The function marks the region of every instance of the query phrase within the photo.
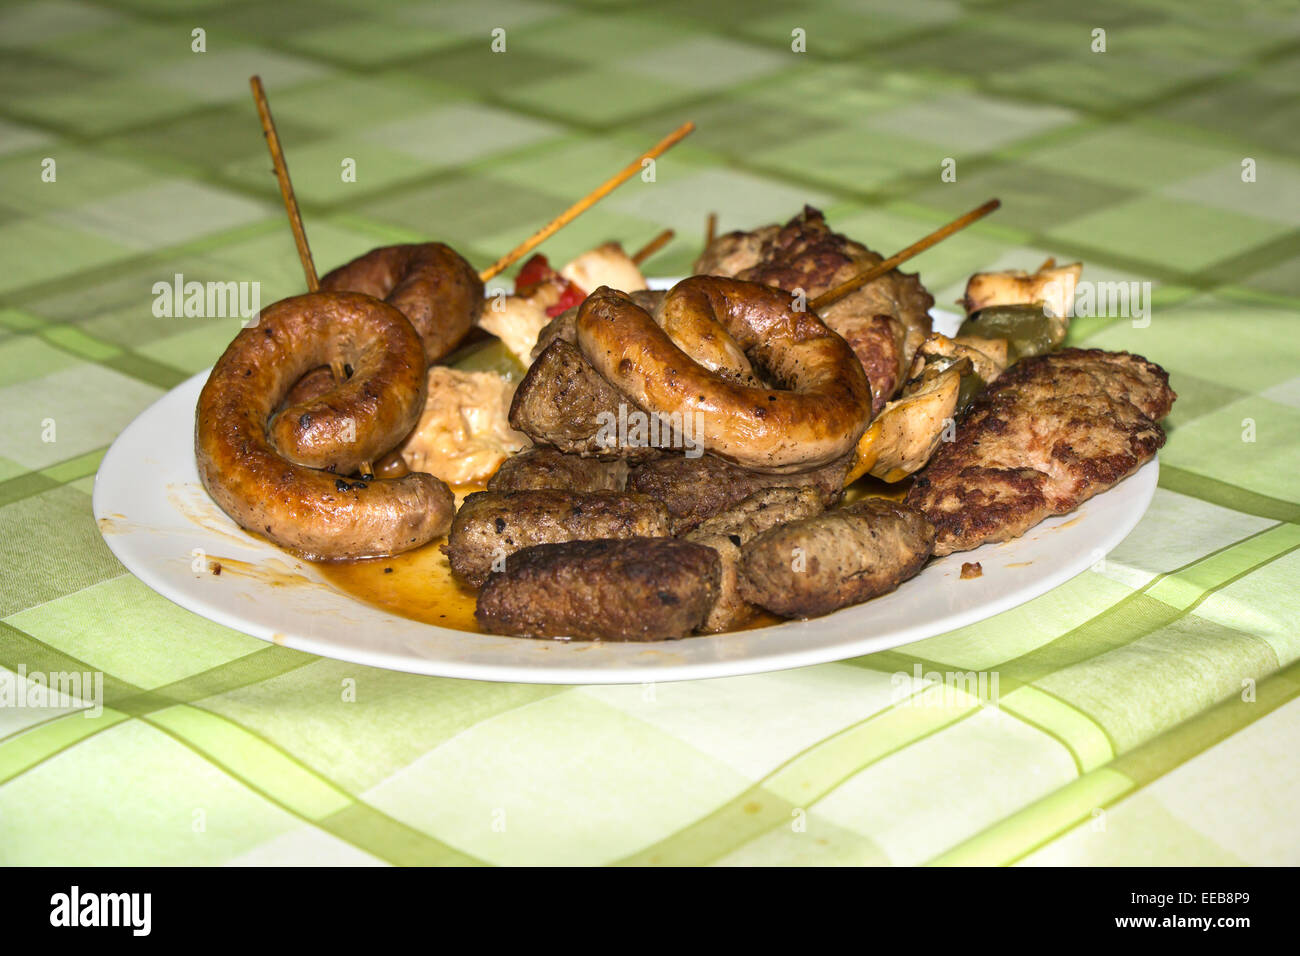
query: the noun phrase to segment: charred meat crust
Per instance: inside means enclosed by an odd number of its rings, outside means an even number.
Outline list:
[[[510,558],[504,571],[491,574],[479,594],[475,613],[480,626],[492,633],[530,637],[617,641],[653,641],[686,637],[699,627],[716,598],[720,568],[718,553],[706,546],[670,538],[651,537],[542,544],[523,549]]]
[[[689,532],[705,520],[736,505],[760,489],[781,487],[788,488],[811,487],[818,493],[824,507],[840,501],[848,465],[847,458],[810,471],[785,474],[771,474],[752,471],[708,455],[697,457],[674,456],[657,459],[634,468],[628,478],[627,490],[646,494],[662,502],[667,508],[672,520],[673,533],[679,535]]]
[[[918,572],[930,556],[935,538],[934,528],[918,510],[885,499],[869,498],[814,516],[769,529],[741,547],[741,595],[749,601],[784,617],[812,618],[887,593]]]
[[[579,492],[594,491],[624,491],[629,469],[625,459],[603,460],[562,453],[557,449],[545,447],[533,447],[507,459],[488,482],[486,487],[491,491],[512,491],[553,489]]]
[[[941,555],[1019,536],[1048,516],[1067,513],[1089,498],[1115,485],[1153,457],[1167,438],[1157,421],[1168,413],[1176,397],[1162,368],[1126,352],[1069,349],[1017,363],[976,399],[957,430],[956,441],[941,446],[909,491],[907,502],[923,510],[939,531],[935,554]]]
[[[665,507],[647,496],[609,491],[577,492],[553,490],[531,490],[507,492],[488,491],[468,495],[454,518],[447,544],[443,547],[453,571],[474,586],[480,586],[498,562],[504,561],[507,568],[517,551],[533,545],[596,538],[654,537],[668,534],[669,521]]]

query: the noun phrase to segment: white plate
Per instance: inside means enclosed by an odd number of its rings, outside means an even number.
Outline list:
[[[1157,484],[1158,462],[1154,460],[1115,488],[1084,503],[1075,513],[1047,520],[1020,539],[932,560],[921,573],[886,596],[820,618],[730,634],[651,643],[560,642],[475,634],[419,623],[367,605],[327,584],[313,566],[248,535],[214,505],[199,482],[192,446],[195,408],[207,371],[182,383],[141,414],[112,444],[96,476],[92,508],[107,544],[122,563],[149,587],[186,609],[253,636],[305,652],[366,665],[437,676],[532,683],[604,684],[713,678],[784,669],[845,659],[902,645],[982,620],[1041,595],[1087,569],[1125,538],[1146,511]],[[206,558],[233,568],[254,564],[260,573],[211,575]],[[970,580],[959,579],[962,562],[980,562],[984,575]],[[953,330],[957,316],[936,312],[936,328]]]

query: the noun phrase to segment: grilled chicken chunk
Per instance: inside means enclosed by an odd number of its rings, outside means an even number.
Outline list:
[[[1016,363],[977,398],[958,427],[955,441],[940,447],[908,493],[907,502],[923,511],[939,531],[935,554],[941,555],[1019,536],[1048,516],[1067,513],[1095,494],[1109,489],[1153,457],[1167,438],[1157,422],[1168,413],[1176,397],[1162,368],[1127,352],[1069,349]]]
[[[531,546],[513,555],[504,571],[491,574],[478,596],[475,618],[488,632],[521,636],[620,641],[652,641],[685,637],[700,626],[715,599],[720,570],[718,554],[709,547],[672,538],[653,537],[569,542]]]
[[[486,487],[491,491],[512,491],[554,489],[575,492],[600,491],[623,491],[627,483],[628,465],[624,459],[606,460],[570,455],[549,447],[533,447],[506,460],[488,482]]]
[[[886,499],[866,498],[815,516],[777,526],[752,539],[741,548],[741,596],[781,616],[805,618],[816,616],[884,594],[916,574],[930,556],[935,541],[935,529],[918,510]]]
[[[581,493],[551,490],[505,492],[479,492],[467,496],[453,521],[447,544],[443,547],[453,571],[475,586],[481,585],[495,567],[509,566],[510,556],[522,549],[536,544],[600,538],[654,537],[668,535],[668,515],[661,504],[643,495],[601,491]]]

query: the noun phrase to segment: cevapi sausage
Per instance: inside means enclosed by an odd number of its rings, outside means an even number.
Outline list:
[[[871,391],[865,372],[847,343],[811,313],[795,311],[790,295],[779,290],[733,279],[699,276],[682,281],[669,292],[661,307],[663,320],[668,327],[718,324],[762,373],[784,387],[772,389],[740,385],[699,364],[686,354],[653,319],[627,296],[603,286],[587,298],[575,319],[580,351],[597,372],[648,412],[700,422],[698,440],[713,455],[752,469],[776,473],[808,469],[834,460],[851,451],[870,421]]]
[[[741,548],[739,594],[748,601],[784,617],[812,618],[887,593],[919,572],[934,549],[935,528],[917,509],[881,498],[866,498],[821,514],[775,526],[746,542]]]
[[[454,498],[446,485],[430,474],[413,474],[390,480],[353,481],[342,477],[350,462],[389,448],[412,427],[424,406],[425,364],[421,342],[404,316],[395,308],[369,296],[352,293],[313,293],[282,300],[262,311],[258,324],[241,331],[217,362],[201,394],[196,413],[195,449],[200,479],[219,506],[239,524],[311,559],[339,559],[394,554],[423,544],[449,530]],[[335,473],[310,467],[286,458],[274,444],[270,428],[273,412],[304,371],[338,361],[351,365],[354,374],[333,396],[339,400],[326,430],[351,417],[356,442],[321,443],[335,463]],[[350,456],[339,449],[356,445]]]
[[[548,638],[613,641],[654,641],[683,638],[699,627],[715,600],[720,572],[719,555],[709,547],[672,538],[638,537],[538,544],[515,553],[502,571],[492,573],[479,593],[475,613],[478,623],[489,633]]]
[[[507,558],[522,549],[539,544],[585,539],[668,536],[669,518],[663,505],[647,496],[613,491],[575,492],[552,489],[504,492],[477,492],[466,497],[454,519],[444,551],[454,572],[476,587],[481,586],[499,561],[508,566]]]

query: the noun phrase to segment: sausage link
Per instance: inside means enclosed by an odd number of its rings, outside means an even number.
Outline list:
[[[484,286],[477,273],[466,260],[445,244],[432,242],[420,244],[403,244],[377,248],[329,272],[321,281],[321,291],[347,291],[363,293],[388,302],[404,314],[415,328],[424,344],[426,358],[431,364],[445,358],[461,343],[481,312],[484,300]]]
[[[424,403],[425,364],[420,341],[403,315],[391,306],[367,296],[353,293],[312,293],[280,301],[262,311],[258,324],[241,331],[218,361],[201,393],[196,413],[195,449],[200,479],[219,506],[239,524],[309,558],[326,560],[386,555],[414,548],[447,532],[454,511],[452,491],[434,476],[420,473],[389,480],[354,481],[289,460],[274,445],[268,424],[289,389],[308,371],[338,358],[352,365],[354,374],[346,384],[357,402],[349,408],[360,449],[389,447],[416,422]],[[336,460],[346,463],[347,455],[335,454]]]

